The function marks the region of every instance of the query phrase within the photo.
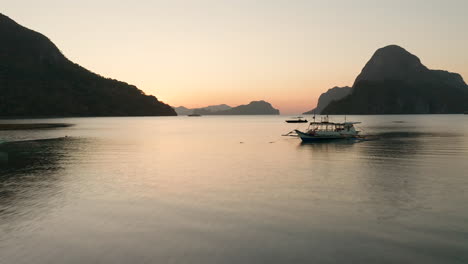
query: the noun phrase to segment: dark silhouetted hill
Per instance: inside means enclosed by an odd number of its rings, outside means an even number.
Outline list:
[[[177,115],[188,115],[193,113],[193,109],[190,109],[183,106],[178,106],[180,107],[174,107],[172,108],[176,111]]]
[[[334,87],[330,89],[326,92],[321,94],[318,101],[317,106],[316,108],[307,112],[302,113],[304,114],[320,114],[323,109],[330,103],[333,101],[336,101],[341,99],[350,94],[352,88],[348,86],[344,86],[346,87]]]
[[[168,105],[158,101],[156,97],[147,95],[136,87],[120,81],[106,78],[91,72],[67,59],[49,39],[41,34],[23,27],[4,15],[0,14],[0,116],[129,116],[176,115],[175,111]]]
[[[342,99],[332,102],[323,110],[321,114],[432,114],[461,113],[468,108],[468,87],[459,74],[438,70],[430,70],[422,64],[419,58],[398,46],[392,45],[377,50],[356,79],[350,94]]]

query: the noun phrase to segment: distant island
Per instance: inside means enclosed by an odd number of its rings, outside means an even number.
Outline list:
[[[246,105],[242,105],[234,107],[229,106],[224,104],[205,107],[201,108],[189,109],[182,106],[180,107],[176,107],[175,109],[179,115],[197,114],[204,115],[280,115],[280,110],[276,109],[269,103],[262,100],[260,101],[253,101]]]
[[[347,87],[343,88],[336,87],[321,95],[317,107],[317,114],[438,114],[463,113],[468,107],[468,86],[459,74],[440,70],[431,70],[422,64],[419,58],[400,47],[395,45],[391,45],[377,50],[356,79],[351,89]]]
[[[103,77],[90,71],[67,59],[53,43],[45,36],[22,26],[1,13],[0,15],[0,116],[7,117],[15,116],[19,117],[24,116],[143,116],[176,115],[175,111],[168,105],[161,102],[154,96],[147,95],[136,87],[123,82]]]
[[[195,112],[199,114],[204,114],[218,111],[231,109],[232,107],[228,105],[224,104],[219,104],[221,105],[213,105],[205,107],[199,108],[194,108],[190,109],[183,106],[178,107],[174,107],[174,109],[177,113],[179,115],[185,115],[194,114]]]

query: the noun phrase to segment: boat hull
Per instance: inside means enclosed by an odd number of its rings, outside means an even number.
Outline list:
[[[284,122],[289,123],[306,123],[309,121],[305,120],[298,121],[296,120],[287,120]]]
[[[345,139],[351,139],[356,137],[352,135],[342,135],[344,134],[336,135],[326,135],[328,136],[322,135],[313,135],[302,132],[298,130],[296,130],[297,135],[300,137],[303,142],[312,142],[327,141]]]

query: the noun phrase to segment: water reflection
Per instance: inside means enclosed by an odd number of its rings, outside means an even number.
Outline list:
[[[466,257],[467,214],[465,209],[467,199],[468,139],[455,133],[468,131],[468,122],[454,117],[410,117],[364,116],[354,119],[362,121],[369,133],[381,136],[378,140],[359,142],[338,141],[301,145],[299,139],[279,137],[285,130],[283,117],[260,117],[210,117],[194,120],[183,117],[95,118],[63,120],[77,125],[70,129],[23,134],[20,130],[6,138],[27,138],[72,136],[66,139],[17,143],[0,147],[8,161],[0,164],[0,254],[2,263],[244,263],[344,263],[371,263],[383,258],[389,263],[459,263],[450,256]],[[390,125],[392,120],[403,120],[407,123]],[[454,129],[445,133],[454,124]]]
[[[297,148],[311,149],[309,150],[320,151],[330,151],[343,150],[347,149],[352,148],[354,144],[359,143],[362,141],[344,139],[342,140],[329,140],[314,142],[302,142],[301,141]]]
[[[367,194],[369,203],[366,205],[367,209],[372,209],[379,220],[389,220],[409,214],[413,214],[417,210],[423,210],[429,207],[426,197],[429,195],[423,191],[425,185],[431,185],[431,179],[426,176],[434,174],[434,169],[437,165],[431,161],[426,154],[429,152],[440,157],[436,149],[441,146],[452,148],[456,146],[456,142],[462,139],[455,134],[445,133],[433,133],[398,131],[386,132],[378,134],[380,139],[360,146],[360,155],[365,162],[362,163],[363,169],[360,186],[364,189],[362,192]],[[448,142],[446,138],[455,139]]]
[[[429,174],[432,178],[442,165],[433,158],[440,160],[444,154],[443,149],[457,149],[457,145],[463,145],[464,138],[455,133],[406,131],[389,131],[385,128],[386,132],[375,133],[377,139],[369,141],[358,141],[342,140],[306,143],[299,144],[297,148],[309,154],[309,161],[314,167],[314,172],[329,178],[339,174],[344,175],[340,181],[345,181],[348,188],[360,190],[359,195],[351,192],[348,199],[359,204],[360,209],[372,215],[379,221],[386,221],[414,214],[417,211],[424,210],[431,207],[423,187],[433,184]],[[454,169],[447,168],[446,171],[454,172]],[[450,166],[450,160],[443,165]],[[448,159],[452,155],[447,155]]]
[[[0,145],[1,160],[0,173],[2,178],[11,173],[17,174],[19,172],[23,173],[32,172],[35,170],[39,170],[48,164],[55,163],[63,153],[62,149],[65,141],[69,139],[66,138],[37,140],[26,141],[10,142]]]
[[[53,139],[3,143],[0,147],[0,155],[2,158],[0,162],[0,225],[5,224],[4,231],[11,231],[15,228],[22,222],[39,218],[46,213],[50,207],[49,203],[53,198],[62,194],[60,183],[60,172],[62,168],[62,163],[66,158],[78,140],[70,138]],[[11,225],[16,222],[17,225]],[[61,199],[53,199],[56,201]]]

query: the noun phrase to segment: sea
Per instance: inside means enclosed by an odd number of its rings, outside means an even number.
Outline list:
[[[320,142],[304,144],[298,138],[282,135],[294,129],[305,129],[308,124],[286,124],[287,116],[244,116],[71,118],[4,120],[0,123],[70,123],[71,127],[37,130],[0,131],[0,208],[0,264],[41,263],[270,263],[468,263],[468,115],[396,115],[364,116],[330,116],[330,122],[359,121],[357,127],[364,135],[372,135],[369,140]]]

